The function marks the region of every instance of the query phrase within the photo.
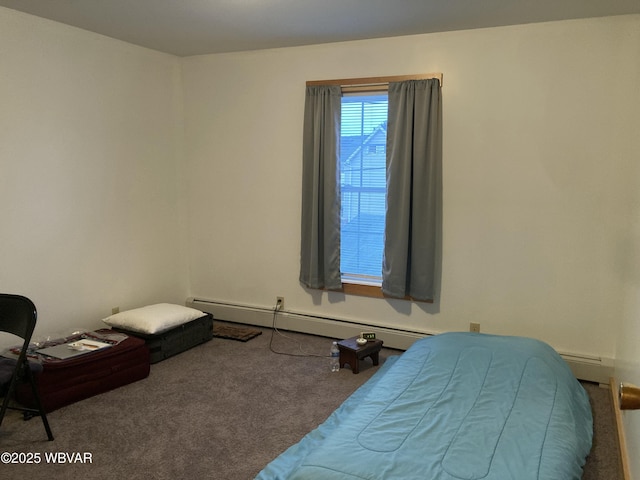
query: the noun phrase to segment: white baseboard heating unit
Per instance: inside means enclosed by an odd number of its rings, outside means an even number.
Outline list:
[[[277,329],[323,336],[336,339],[352,337],[365,330],[375,332],[378,337],[384,340],[384,347],[402,350],[409,348],[417,339],[442,332],[420,332],[368,324],[354,321],[285,310],[277,313]],[[248,305],[234,304],[226,302],[199,298],[187,298],[186,305],[211,314],[218,320],[270,328],[273,326],[274,314],[273,308]],[[613,359],[562,352],[559,352],[578,379],[608,385],[613,374]]]

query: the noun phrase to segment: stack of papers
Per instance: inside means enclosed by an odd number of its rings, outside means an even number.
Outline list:
[[[94,351],[113,346],[110,344],[88,339],[81,339],[71,343],[67,343],[41,349],[35,352],[60,359],[66,359]]]

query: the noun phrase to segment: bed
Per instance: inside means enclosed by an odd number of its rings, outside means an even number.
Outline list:
[[[322,424],[266,466],[257,476],[257,480],[292,479],[341,479],[516,480],[539,479],[560,480],[581,479],[584,462],[591,448],[593,425],[589,397],[561,357],[548,344],[529,338],[454,332],[419,339],[401,356],[389,358],[376,374],[350,397]]]

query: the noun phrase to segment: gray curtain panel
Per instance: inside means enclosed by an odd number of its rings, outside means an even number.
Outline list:
[[[340,218],[339,156],[341,100],[341,88],[337,86],[308,86],[306,92],[303,133],[303,162],[300,283],[310,288],[341,289],[340,260]]]
[[[438,197],[438,187],[441,157],[440,150],[440,131],[439,112],[441,97],[440,85],[438,79],[430,79],[390,83],[387,144],[387,206],[382,290],[385,295],[400,298],[408,296],[418,300],[433,301],[435,295]]]

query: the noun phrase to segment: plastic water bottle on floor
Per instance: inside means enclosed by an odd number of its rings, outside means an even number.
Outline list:
[[[333,341],[332,344],[330,352],[331,360],[330,367],[331,365],[331,371],[333,372],[337,372],[340,370],[339,355],[340,355],[338,346],[337,345],[337,341]]]

